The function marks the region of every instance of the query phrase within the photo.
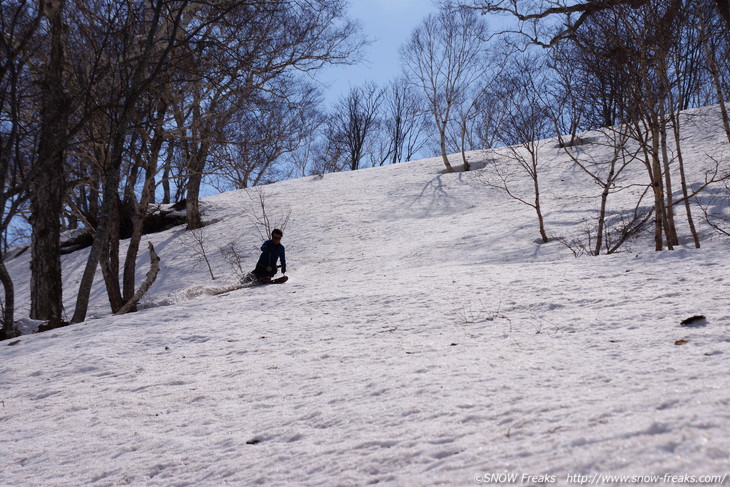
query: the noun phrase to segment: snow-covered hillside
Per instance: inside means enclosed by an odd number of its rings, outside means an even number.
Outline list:
[[[644,235],[615,255],[577,258],[557,240],[541,245],[534,210],[483,184],[476,173],[444,174],[439,158],[385,167],[277,183],[264,188],[267,209],[274,218],[292,211],[284,236],[290,280],[287,284],[222,292],[237,279],[221,252],[233,240],[252,269],[261,241],[254,219],[259,192],[230,192],[205,199],[206,245],[216,281],[194,251],[192,238],[180,228],[149,236],[161,258],[161,272],[138,313],[110,317],[100,274],[86,323],[0,343],[0,484],[6,486],[210,486],[229,485],[388,486],[472,485],[516,478],[516,484],[623,483],[615,475],[656,483],[673,483],[672,475],[730,483],[730,275],[730,243],[698,220],[704,248],[694,250],[681,213],[678,220],[684,244],[675,251],[653,252],[653,235]],[[580,235],[601,191],[549,140],[542,143],[544,212],[549,235]],[[685,158],[696,184],[712,158],[730,166],[730,150],[715,109],[703,109],[686,121]],[[83,251],[63,257],[69,316],[86,257]],[[27,254],[7,262],[17,285],[20,317],[28,310]],[[612,196],[612,209],[633,205],[639,187]],[[488,166],[500,152],[470,153],[473,163]],[[638,164],[624,177],[643,183],[645,169]],[[609,148],[581,146],[600,159]],[[706,317],[687,327],[679,323],[695,314]],[[147,256],[140,258],[139,281],[147,270]]]

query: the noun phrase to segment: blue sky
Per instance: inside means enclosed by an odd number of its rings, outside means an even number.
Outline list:
[[[347,92],[350,86],[357,86],[367,81],[373,81],[382,86],[395,77],[401,72],[399,49],[408,39],[412,30],[429,14],[438,10],[431,0],[350,0],[350,17],[360,21],[365,35],[374,42],[367,48],[363,61],[357,65],[329,68],[316,77],[331,87],[326,89],[328,103],[332,103]]]

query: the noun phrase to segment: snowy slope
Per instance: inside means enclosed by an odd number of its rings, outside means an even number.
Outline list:
[[[149,236],[160,256],[162,269],[139,313],[110,317],[99,275],[88,322],[0,344],[0,486],[136,485],[165,486],[274,485],[474,485],[497,479],[491,475],[516,475],[518,485],[572,484],[583,475],[607,484],[620,483],[608,475],[659,476],[664,484],[677,474],[730,483],[730,305],[728,296],[730,243],[700,224],[704,249],[695,251],[688,242],[676,251],[653,252],[652,235],[646,235],[618,255],[577,258],[561,243],[539,244],[535,211],[480,183],[475,174],[443,174],[439,159],[277,183],[264,189],[270,213],[293,212],[284,235],[290,279],[287,284],[211,294],[236,281],[220,250],[235,240],[253,268],[261,240],[251,217],[257,193],[232,192],[205,199],[206,244],[217,279],[212,281],[181,228]],[[542,145],[547,172],[542,183],[547,230],[552,235],[578,234],[600,191],[566,159],[551,140]],[[687,121],[686,158],[698,182],[711,157],[730,165],[730,152],[715,110],[705,108]],[[70,316],[86,253],[64,256]],[[27,255],[8,262],[16,281],[21,311],[27,309]],[[500,153],[472,152],[472,162],[488,163]],[[632,204],[633,192],[616,194],[613,205]],[[694,326],[680,326],[681,321],[699,313],[707,318]],[[643,166],[625,176],[643,182]],[[148,257],[141,256],[139,280],[147,270]],[[608,150],[595,144],[596,158]]]

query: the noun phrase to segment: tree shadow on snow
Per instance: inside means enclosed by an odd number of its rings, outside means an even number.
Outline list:
[[[446,190],[442,179],[443,175],[438,175],[426,183],[420,192],[411,202],[407,207],[412,208],[424,209],[427,216],[432,216],[436,214],[436,209],[443,213],[448,213],[452,211],[454,207],[453,203],[454,197],[449,194]]]

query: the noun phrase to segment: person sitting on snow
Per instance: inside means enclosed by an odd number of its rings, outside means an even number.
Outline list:
[[[262,252],[253,274],[260,284],[267,284],[273,282],[281,283],[287,281],[286,270],[285,249],[281,242],[284,233],[278,229],[274,229],[271,234],[271,239],[264,242],[261,248]],[[280,265],[283,276],[273,281],[272,280],[273,276],[277,273],[277,260],[280,261]]]

